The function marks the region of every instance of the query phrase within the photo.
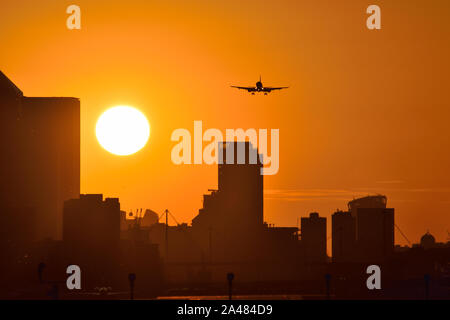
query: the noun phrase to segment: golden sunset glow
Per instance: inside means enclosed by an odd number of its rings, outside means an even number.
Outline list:
[[[127,106],[119,106],[109,109],[100,116],[96,126],[96,136],[101,146],[106,150],[116,155],[125,156],[134,154],[145,146],[148,140],[150,133],[150,126],[144,114],[135,108]]]

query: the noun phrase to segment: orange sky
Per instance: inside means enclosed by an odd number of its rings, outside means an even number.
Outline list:
[[[387,194],[389,206],[396,208],[396,222],[413,243],[428,230],[440,241],[444,241],[450,228],[450,135],[449,120],[450,22],[448,18],[450,2],[446,0],[348,1],[210,1],[160,1],[138,0],[116,1],[56,0],[16,0],[2,1],[0,13],[0,68],[29,96],[73,96],[81,98],[81,188],[83,193],[102,193],[110,197],[119,197],[123,209],[150,208],[161,213],[167,206],[180,221],[190,222],[202,205],[202,195],[217,185],[217,167],[204,165],[176,166],[171,162],[171,132],[178,128],[186,128],[193,132],[193,120],[202,120],[204,128],[255,128],[280,129],[280,169],[278,175],[265,177],[265,220],[280,226],[296,225],[297,218],[315,210],[329,218],[336,208],[344,209],[348,200],[355,196],[377,193]],[[135,106],[145,113],[151,124],[151,137],[146,147],[133,156],[119,157],[108,153],[100,147],[95,138],[95,122],[106,108],[120,104]],[[254,96],[228,87],[232,84],[253,85],[261,73],[265,85],[291,85],[290,89],[265,96]],[[365,9],[370,4],[380,5],[382,12],[382,31],[369,31],[365,25]],[[71,31],[66,28],[66,7],[71,4],[80,5],[82,14],[82,29]],[[400,235],[396,233],[396,242],[406,244]]]

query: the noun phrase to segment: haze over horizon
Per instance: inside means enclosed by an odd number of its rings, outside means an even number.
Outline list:
[[[382,30],[370,31],[365,27],[367,2],[343,1],[331,4],[322,0],[309,3],[296,1],[270,2],[260,5],[260,1],[226,2],[197,1],[172,3],[131,0],[124,3],[77,1],[82,13],[82,29],[78,31],[65,28],[67,2],[43,0],[38,7],[31,0],[5,1],[0,12],[0,69],[28,96],[73,96],[81,99],[81,193],[101,193],[108,197],[119,197],[124,211],[148,208],[160,213],[167,208],[181,221],[190,222],[202,205],[202,196],[208,189],[217,187],[217,166],[199,165],[173,165],[170,156],[175,142],[170,141],[171,132],[184,127],[193,133],[193,120],[202,120],[204,129],[280,129],[280,168],[277,175],[264,177],[265,190],[264,213],[266,222],[280,226],[296,226],[298,218],[315,211],[328,218],[328,230],[331,226],[331,215],[337,208],[346,209],[347,202],[355,197],[370,194],[386,194],[389,207],[395,208],[395,222],[414,244],[428,230],[440,241],[445,241],[450,227],[450,171],[449,91],[450,21],[446,18],[450,3],[443,0],[428,3],[416,1],[376,1],[382,12]],[[131,105],[143,112],[151,124],[151,136],[145,148],[130,157],[114,156],[100,147],[95,136],[95,125],[98,118],[106,109],[118,105]],[[232,84],[253,85],[261,73],[264,85],[289,85],[290,89],[265,96],[255,96],[230,88]],[[401,235],[396,232],[396,243],[407,244]]]

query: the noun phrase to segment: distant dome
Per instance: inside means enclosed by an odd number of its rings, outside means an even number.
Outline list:
[[[436,242],[434,236],[428,232],[422,236],[421,239],[420,243],[422,247],[426,249],[434,247]]]

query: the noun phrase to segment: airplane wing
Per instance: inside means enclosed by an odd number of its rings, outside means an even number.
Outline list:
[[[263,90],[265,92],[271,92],[273,90],[279,90],[287,88],[290,88],[288,87],[264,87]]]
[[[249,92],[253,92],[257,90],[256,89],[255,87],[246,87],[236,86],[232,86],[230,87],[239,89],[246,90]]]

